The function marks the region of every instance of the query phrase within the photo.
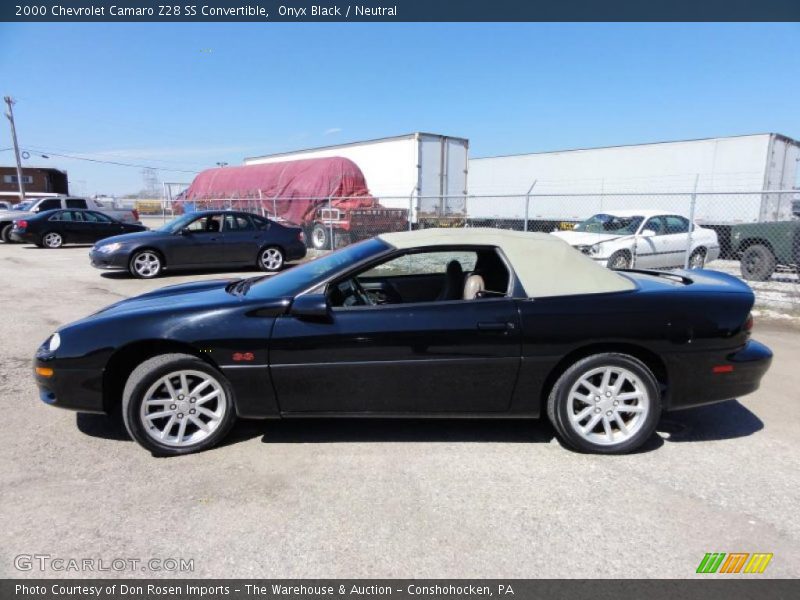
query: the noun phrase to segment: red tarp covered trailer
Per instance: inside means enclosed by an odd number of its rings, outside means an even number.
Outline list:
[[[194,202],[198,209],[220,204],[210,201],[229,200],[223,204],[232,208],[252,208],[260,204],[264,210],[295,224],[306,225],[313,221],[316,209],[327,206],[328,198],[332,198],[331,206],[340,210],[346,210],[377,207],[377,201],[371,197],[363,174],[357,165],[349,159],[338,157],[331,157],[209,169],[199,173],[182,196],[181,200]],[[183,208],[175,204],[176,213]]]

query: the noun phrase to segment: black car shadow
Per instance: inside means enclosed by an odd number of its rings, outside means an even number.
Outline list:
[[[80,249],[91,248],[94,246],[91,244],[66,244],[58,248],[49,248],[36,246],[35,244],[29,244],[22,247],[26,250],[56,251],[64,249]]]
[[[216,274],[222,274],[220,275],[249,272],[252,272],[252,276],[271,276],[290,269],[294,267],[296,263],[286,264],[278,273],[260,271],[255,265],[251,268],[241,266],[228,268],[222,267],[213,267],[201,269],[183,269],[172,271],[165,271],[155,280],[167,280],[173,277]],[[105,271],[101,272],[101,276],[107,279],[118,280],[135,279],[129,272],[122,270],[116,271]]]
[[[464,442],[549,443],[555,438],[554,430],[547,419],[371,419],[346,418],[307,418],[309,419],[239,420],[220,446],[232,445],[260,437],[263,444],[301,443],[382,442]],[[713,405],[669,413],[662,416],[655,434],[637,450],[636,454],[649,452],[659,448],[666,442],[691,442],[714,441],[744,437],[762,430],[765,425],[758,417],[735,399]],[[78,429],[84,434],[96,438],[120,441],[131,441],[119,414],[105,415],[78,413],[75,418]]]
[[[668,442],[693,442],[726,440],[749,436],[763,429],[765,424],[752,412],[737,400],[731,400],[720,403],[663,414],[656,431],[664,434]]]

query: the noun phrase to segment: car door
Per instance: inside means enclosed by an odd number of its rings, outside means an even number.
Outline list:
[[[636,239],[636,252],[635,267],[640,268],[660,268],[667,266],[663,252],[663,241],[666,230],[665,224],[663,216],[653,216],[646,220],[639,234]]]
[[[240,263],[255,264],[259,247],[259,241],[263,235],[262,231],[257,231],[248,215],[232,213],[224,215],[223,228],[225,251],[231,262]]]
[[[41,201],[38,205],[34,210],[34,212],[39,213],[51,210],[58,209],[62,208],[62,203],[61,199],[55,198],[49,198]]]
[[[84,219],[84,211],[78,210],[67,210],[60,213],[59,225],[63,233],[65,241],[71,243],[86,243],[90,237],[90,226]]]
[[[331,307],[329,320],[324,322],[288,315],[276,319],[270,345],[270,370],[282,411],[290,413],[365,413],[388,414],[426,413],[443,415],[462,413],[501,413],[508,410],[520,363],[520,333],[518,312],[512,297],[487,297],[468,300],[405,302],[394,304]]]
[[[224,264],[228,262],[223,243],[224,237],[222,231],[222,215],[217,214],[202,215],[184,227],[183,231],[175,234],[168,244],[168,261],[175,266],[208,266],[218,264]]]
[[[82,212],[87,228],[87,237],[86,241],[92,243],[110,236],[120,234],[124,231],[120,224],[114,221],[109,217],[101,213],[87,210]]]
[[[676,215],[668,215],[664,217],[666,231],[661,245],[663,254],[662,257],[666,267],[683,267],[689,242],[689,221],[684,217]]]

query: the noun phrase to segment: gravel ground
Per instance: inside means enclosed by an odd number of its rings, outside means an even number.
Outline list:
[[[774,348],[776,359],[760,391],[741,400],[665,416],[656,435],[641,453],[622,457],[584,456],[567,451],[557,443],[547,422],[443,421],[311,421],[239,423],[226,445],[200,455],[156,460],[132,442],[114,420],[53,409],[40,403],[30,373],[34,348],[57,327],[119,299],[165,285],[221,275],[197,272],[144,283],[90,268],[85,246],[52,251],[17,245],[0,245],[0,306],[5,317],[0,322],[0,409],[4,427],[0,456],[0,576],[81,576],[73,572],[16,571],[13,557],[22,554],[46,554],[61,558],[194,559],[193,574],[122,570],[121,576],[326,577],[691,577],[705,552],[774,552],[765,577],[800,577],[800,453],[797,448],[800,330],[764,319],[757,323],[754,336]]]

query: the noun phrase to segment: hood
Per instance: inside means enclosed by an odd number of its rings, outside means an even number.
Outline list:
[[[588,232],[566,231],[558,231],[551,234],[564,240],[572,246],[590,246],[599,243],[609,241],[623,237],[628,237],[614,234],[609,234]]]
[[[96,312],[90,317],[101,316],[106,317],[131,312],[168,309],[172,311],[195,308],[221,308],[239,305],[242,298],[225,292],[226,285],[238,279],[236,278],[192,282],[164,287],[144,294],[120,301]]]
[[[97,242],[95,246],[103,246],[112,243],[136,242],[143,239],[153,240],[155,238],[160,238],[165,239],[173,236],[172,234],[151,230],[145,230],[122,234],[105,238]],[[135,223],[124,223],[129,226],[136,225],[139,225]]]

